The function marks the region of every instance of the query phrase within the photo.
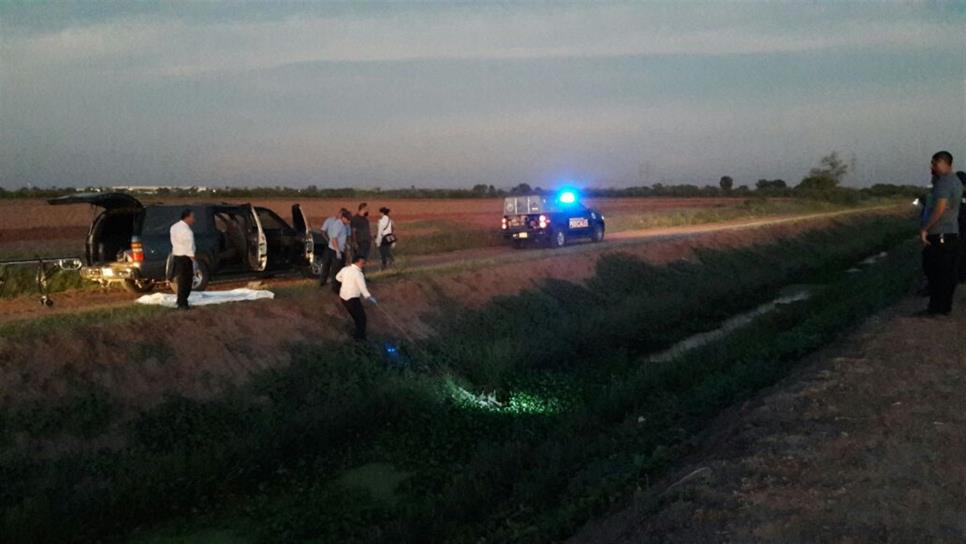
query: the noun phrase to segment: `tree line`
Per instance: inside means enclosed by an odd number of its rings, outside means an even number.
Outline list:
[[[601,188],[587,187],[579,190],[586,197],[622,198],[627,197],[747,197],[752,196],[797,197],[844,202],[856,201],[870,197],[917,197],[922,195],[924,188],[912,185],[878,184],[859,189],[842,187],[841,182],[849,173],[849,166],[834,152],[823,157],[815,168],[795,186],[791,186],[781,179],[759,179],[753,188],[746,185],[735,186],[732,176],[722,176],[718,185],[675,184],[671,185],[657,184],[622,188]],[[478,184],[468,189],[434,189],[413,187],[396,189],[322,188],[312,185],[302,188],[280,187],[229,187],[217,188],[181,187],[161,188],[151,195],[165,197],[216,196],[220,198],[290,198],[294,197],[371,199],[377,198],[432,199],[455,199],[498,198],[511,195],[548,193],[553,191],[522,182],[508,189],[498,188],[493,185]],[[25,187],[13,190],[0,188],[0,199],[27,198],[51,198],[81,191],[111,191],[109,187],[64,188],[52,187],[47,188]]]

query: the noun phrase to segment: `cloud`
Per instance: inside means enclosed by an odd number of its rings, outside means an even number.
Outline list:
[[[668,13],[639,6],[603,8],[588,6],[541,10],[441,10],[439,14],[422,10],[411,13],[379,13],[356,16],[294,16],[269,20],[231,20],[202,25],[179,19],[151,20],[141,16],[40,33],[15,33],[1,41],[4,60],[30,72],[80,64],[95,69],[123,64],[127,69],[161,77],[185,77],[268,69],[292,64],[318,62],[379,62],[421,59],[494,60],[672,55],[744,55],[811,51],[836,48],[948,47],[952,30],[948,21],[918,20],[831,18],[818,24],[800,23],[787,14],[757,18],[737,17],[731,12],[746,13],[748,9],[717,6]],[[685,17],[700,11],[701,19]]]

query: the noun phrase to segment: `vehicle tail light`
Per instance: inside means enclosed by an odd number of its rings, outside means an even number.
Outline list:
[[[138,237],[132,237],[131,242],[131,250],[132,260],[135,262],[144,262],[144,254],[143,247],[142,243]]]
[[[506,217],[503,217],[502,219],[501,228],[505,230],[506,229],[508,228],[508,221]]]
[[[539,228],[543,229],[547,227],[549,222],[548,217],[544,215],[540,215],[539,220]]]

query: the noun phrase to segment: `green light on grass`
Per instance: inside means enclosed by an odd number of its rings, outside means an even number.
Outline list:
[[[495,413],[513,414],[522,415],[528,414],[533,415],[545,415],[558,413],[563,410],[563,403],[558,399],[544,397],[524,391],[512,391],[505,401],[498,400],[495,393],[487,393],[475,394],[467,390],[451,381],[447,381],[447,385],[451,398],[461,406],[472,409]]]

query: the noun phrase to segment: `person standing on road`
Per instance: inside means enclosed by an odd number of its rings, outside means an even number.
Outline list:
[[[947,315],[951,312],[953,295],[957,284],[960,247],[958,219],[963,191],[962,184],[952,172],[953,156],[947,151],[940,151],[933,155],[931,163],[932,183],[933,187],[930,202],[920,229],[920,238],[923,244],[923,259],[930,288],[930,299],[928,308],[920,315]]]
[[[327,246],[322,261],[322,269],[320,277],[320,287],[325,285],[339,270],[343,264],[343,258],[349,231],[350,216],[349,212],[343,209],[338,216],[328,218],[324,223],[322,229],[327,242]],[[334,290],[338,292],[338,283],[334,283]]]
[[[382,207],[379,211],[381,215],[377,227],[376,245],[379,249],[381,260],[383,270],[394,264],[394,258],[392,252],[396,242],[396,237],[394,231],[394,224],[390,217],[390,209],[386,207]]]
[[[367,317],[362,302],[363,298],[374,305],[378,302],[368,291],[363,271],[367,260],[360,255],[355,255],[352,264],[341,269],[336,276],[336,281],[341,282],[339,295],[343,305],[354,321],[354,329],[353,338],[358,341],[366,340]]]
[[[368,260],[372,242],[368,214],[367,202],[359,204],[357,213],[352,217],[350,225],[352,234],[352,241],[353,255],[362,257]]]
[[[195,252],[195,244],[193,232],[191,227],[194,223],[194,215],[190,209],[184,209],[181,214],[181,219],[172,226],[169,231],[173,262],[173,273],[177,288],[177,308],[181,310],[188,310],[188,298],[190,294],[194,274]]]

